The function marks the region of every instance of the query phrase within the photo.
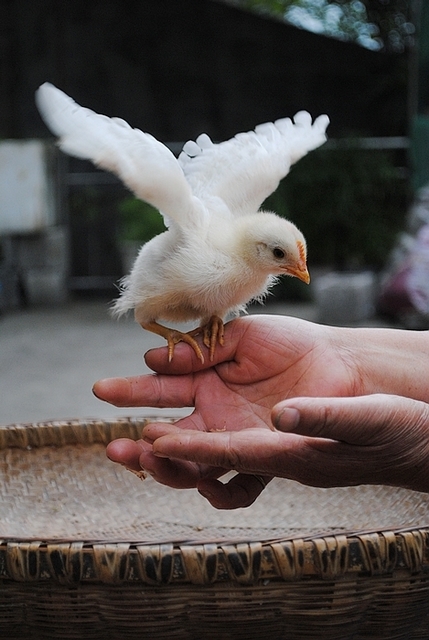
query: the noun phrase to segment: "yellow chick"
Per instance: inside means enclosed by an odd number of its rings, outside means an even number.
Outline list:
[[[290,275],[308,283],[310,279],[306,263],[306,243],[302,234],[293,223],[270,212],[258,211],[261,204],[276,188],[291,166],[309,151],[324,143],[329,119],[325,114],[313,121],[307,112],[301,111],[291,120],[287,118],[257,126],[254,131],[239,134],[225,142],[214,144],[206,134],[186,143],[178,160],[165,145],[148,134],[132,128],[123,120],[100,115],[78,105],[70,97],[46,82],[36,91],[36,104],[46,124],[59,139],[59,146],[66,153],[93,161],[97,166],[115,173],[136,196],[157,208],[163,216],[168,229],[142,246],[131,271],[121,282],[121,294],[114,304],[114,313],[120,315],[133,308],[136,321],[145,329],[167,339],[169,359],[173,357],[175,343],[184,341],[191,345],[200,360],[204,361],[203,352],[195,337],[201,334],[212,361],[217,343],[223,345],[223,322],[228,314],[238,315],[252,299],[262,299],[279,275]],[[196,329],[186,332],[164,326],[160,322],[200,321]]]

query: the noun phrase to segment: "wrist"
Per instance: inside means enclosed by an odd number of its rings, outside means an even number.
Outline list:
[[[338,344],[339,353],[350,372],[350,376],[353,381],[353,387],[350,391],[350,395],[365,395],[377,393],[393,394],[429,402],[429,332],[425,331],[421,332],[396,329],[382,329],[363,328],[347,329],[341,328]]]

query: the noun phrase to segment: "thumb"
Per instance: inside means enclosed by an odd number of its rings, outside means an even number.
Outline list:
[[[280,402],[272,408],[272,422],[278,430],[313,437],[326,438],[357,445],[373,445],[386,440],[387,431],[397,438],[406,435],[412,425],[421,424],[429,421],[428,404],[398,396],[383,394],[341,398],[296,398]]]

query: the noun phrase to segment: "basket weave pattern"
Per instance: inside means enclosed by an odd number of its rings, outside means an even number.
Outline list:
[[[147,638],[228,639],[278,638],[297,639],[429,638],[429,512],[427,495],[379,487],[344,490],[317,490],[284,481],[272,482],[261,497],[262,505],[224,515],[208,507],[195,491],[178,492],[158,485],[150,479],[140,482],[134,475],[105,459],[106,442],[119,437],[138,438],[147,419],[126,419],[114,421],[76,421],[0,427],[0,459],[2,516],[0,520],[0,627],[3,638],[121,638],[135,638],[137,634]]]

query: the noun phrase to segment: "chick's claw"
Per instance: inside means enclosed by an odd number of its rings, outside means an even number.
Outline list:
[[[223,321],[219,316],[213,315],[207,323],[202,325],[196,329],[189,332],[188,335],[194,336],[202,334],[203,336],[203,343],[209,350],[209,355],[210,361],[213,361],[216,344],[219,343],[222,347],[224,344],[224,325]]]
[[[190,345],[203,365],[204,361],[204,357],[200,347],[196,341],[192,336],[187,333],[175,330],[169,330],[169,333],[167,337],[168,347],[168,359],[170,363],[173,359],[174,351],[174,346],[179,342],[183,341]]]
[[[209,322],[203,328],[203,341],[205,345],[209,350],[209,355],[210,361],[213,361],[215,349],[217,342],[223,347],[224,341],[224,324],[221,318],[217,316],[212,316]]]
[[[179,342],[185,342],[190,345],[201,362],[204,363],[204,357],[199,345],[192,335],[193,332],[186,333],[178,330],[169,328],[153,321],[148,323],[140,323],[143,328],[163,337],[167,340],[168,348],[168,359],[170,363],[173,358],[175,345]]]

